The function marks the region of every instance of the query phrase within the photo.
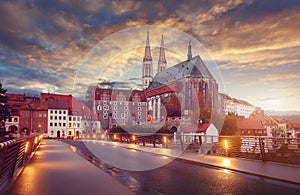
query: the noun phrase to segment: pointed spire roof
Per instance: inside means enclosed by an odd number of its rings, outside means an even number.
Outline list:
[[[147,31],[146,45],[145,49],[145,53],[143,61],[152,61],[151,53],[150,46],[149,31]]]
[[[188,50],[187,59],[190,60],[192,59],[191,44],[191,41],[189,41]]]
[[[160,52],[159,57],[158,64],[165,63],[166,63],[165,52],[164,45],[164,41],[163,34],[161,40]]]

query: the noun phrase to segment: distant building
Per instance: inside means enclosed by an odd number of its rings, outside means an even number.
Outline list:
[[[241,137],[248,136],[267,136],[267,130],[260,122],[260,121],[255,118],[251,117],[249,118],[239,118],[237,122],[238,128],[239,133]]]
[[[77,100],[71,95],[55,94],[45,93],[41,93],[41,98],[47,101],[49,109],[48,108],[49,118],[49,131],[48,136],[51,137],[65,138],[77,136],[81,135],[83,133],[96,133],[100,132],[100,122],[95,114],[86,106],[81,102]]]
[[[67,125],[68,123],[68,104],[66,100],[62,100],[56,99],[54,97],[48,99],[48,131],[49,129],[48,135],[49,137],[66,138],[68,137],[66,136],[72,136],[72,132],[68,133]]]
[[[110,88],[111,89],[101,88],[97,87],[95,90],[94,111],[97,115],[101,123],[101,127],[105,130],[113,127],[120,126],[142,125],[147,123],[147,105],[146,98],[144,94],[144,91],[138,90],[114,89]]]
[[[7,126],[7,130],[12,130],[21,134],[40,133],[48,133],[47,122],[48,122],[47,117],[47,105],[44,101],[37,97],[28,97],[23,94],[8,94],[8,100],[7,104],[11,114],[12,118],[8,120]]]
[[[255,107],[246,101],[233,98],[225,94],[221,93],[219,93],[219,102],[220,110],[223,110],[223,114],[227,115],[228,114],[235,114],[239,116],[243,116],[246,118],[247,118],[254,112],[255,108]]]

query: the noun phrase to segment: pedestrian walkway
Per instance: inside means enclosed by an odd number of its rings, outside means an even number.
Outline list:
[[[55,140],[43,140],[42,144],[29,164],[25,168],[23,172],[17,180],[9,194],[22,194],[39,195],[41,194],[45,195],[62,194],[66,195],[85,194],[134,194],[132,191],[105,173],[82,157],[76,153],[71,151],[66,145],[59,141]]]
[[[120,146],[128,148],[132,148],[146,152],[149,152],[168,156],[185,160],[199,163],[212,166],[231,170],[253,175],[288,182],[300,185],[300,165],[285,164],[281,163],[268,162],[264,162],[260,160],[245,159],[239,158],[233,158],[221,156],[205,155],[200,154],[191,152],[182,152],[181,150],[177,150],[166,148],[161,148],[145,147],[140,145],[130,144],[111,142],[104,142],[109,143],[114,145],[118,144]]]

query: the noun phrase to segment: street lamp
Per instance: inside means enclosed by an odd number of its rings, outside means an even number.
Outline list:
[[[40,134],[41,132],[41,124],[38,125],[39,131]]]
[[[75,134],[76,124],[74,121],[73,125],[74,131],[73,138],[75,138]]]

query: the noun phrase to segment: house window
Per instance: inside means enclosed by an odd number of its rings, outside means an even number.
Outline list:
[[[47,117],[47,114],[44,114],[44,117]]]
[[[66,123],[63,123],[63,127],[66,127]]]
[[[63,111],[63,114],[66,114],[66,111]]]
[[[117,106],[114,106],[114,110],[117,110]]]
[[[54,131],[51,131],[51,135],[55,134],[54,133]]]
[[[59,123],[59,127],[61,127],[61,125],[63,124]]]
[[[54,126],[53,125],[52,121],[51,123],[50,121],[50,127]]]
[[[63,120],[66,120],[66,116],[63,116]]]
[[[53,117],[56,119],[54,120],[57,120],[57,116]]]
[[[57,110],[55,110],[55,114],[57,114]]]
[[[141,119],[141,116],[138,116],[138,119]]]
[[[63,119],[61,118],[63,117],[59,116],[59,120]]]
[[[141,111],[141,107],[138,107],[138,111]]]
[[[77,128],[80,128],[80,123],[77,123]]]
[[[72,117],[69,117],[69,121],[72,121]]]
[[[53,110],[50,110],[50,113],[53,114]]]
[[[138,112],[139,117],[141,114],[141,112]]]
[[[50,117],[50,120],[54,119],[53,118],[52,114]]]
[[[115,115],[114,113],[112,116],[113,119],[116,119],[117,117],[116,113]]]
[[[128,106],[126,106],[125,105],[124,110],[128,110]]]
[[[59,114],[62,114],[62,111],[60,109]]]
[[[54,123],[55,128],[57,125],[57,123]]]
[[[108,118],[108,114],[107,113],[103,115],[103,119],[107,119]]]

